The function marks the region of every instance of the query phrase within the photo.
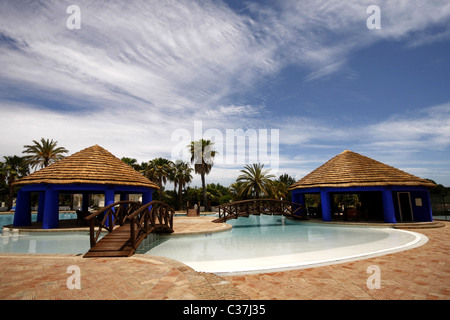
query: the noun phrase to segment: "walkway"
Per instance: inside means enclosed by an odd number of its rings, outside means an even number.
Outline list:
[[[137,254],[129,258],[100,258],[84,259],[80,256],[66,255],[0,254],[0,299],[61,299],[65,300],[80,299],[122,300],[129,299],[171,299],[192,300],[215,299],[219,300],[234,299],[409,299],[450,300],[450,257],[449,253],[450,233],[450,222],[443,222],[447,226],[442,228],[414,230],[429,237],[428,243],[417,248],[389,255],[352,262],[314,268],[280,272],[233,276],[217,276],[212,274],[196,272],[187,266],[171,259]],[[366,283],[368,277],[367,268],[370,264],[379,266],[381,273],[381,289],[368,289]],[[79,266],[81,273],[81,289],[68,289],[66,282],[71,273],[67,273],[67,268],[72,265]],[[199,226],[204,228],[211,224],[205,216],[200,218],[175,218],[186,220],[182,232],[192,232]],[[179,220],[174,223],[175,227],[183,225]],[[221,226],[226,224],[212,224],[216,226]],[[200,219],[197,224],[194,219]]]

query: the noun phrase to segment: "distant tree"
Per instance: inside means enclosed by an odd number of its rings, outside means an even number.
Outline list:
[[[241,194],[256,198],[257,200],[261,196],[267,197],[274,194],[275,192],[274,188],[275,186],[272,178],[275,178],[276,175],[270,174],[270,169],[264,169],[264,164],[258,164],[246,165],[242,171],[241,169],[242,174],[237,178],[237,182],[242,182],[241,191],[240,189]]]
[[[8,192],[8,188],[6,182],[6,165],[4,162],[0,162],[0,202],[3,201],[5,201],[5,199],[7,196]]]
[[[229,186],[228,190],[231,197],[231,200],[235,201],[244,200],[244,198],[242,194],[242,190],[243,182],[236,181]]]
[[[435,184],[437,185],[435,187],[430,189],[430,194],[441,195],[449,195],[450,193],[450,187],[446,187],[441,184],[437,184],[434,180],[430,179],[425,179]]]
[[[192,175],[191,173],[193,169],[189,166],[189,164],[180,160],[177,160],[174,165],[173,176],[174,187],[177,188],[178,186],[178,209],[181,210],[182,206],[182,200],[183,198],[182,191],[186,184],[191,182],[192,180]]]
[[[5,160],[2,166],[2,175],[5,178],[8,191],[8,208],[10,209],[12,208],[15,188],[14,189],[13,183],[22,177],[26,176],[29,172],[29,168],[27,163],[23,157],[15,156],[5,156],[4,159]]]
[[[289,187],[296,182],[295,179],[287,174],[282,174],[275,182],[277,192],[275,196],[277,198],[282,198],[285,200],[291,201],[291,195],[289,191]]]
[[[40,142],[33,140],[34,145],[24,145],[25,150],[22,152],[29,155],[24,157],[24,159],[29,166],[33,169],[37,167],[40,168],[46,167],[51,164],[64,158],[64,154],[69,152],[63,147],[57,147],[57,141],[41,138]]]
[[[146,169],[145,176],[156,183],[159,187],[158,194],[158,200],[162,202],[163,184],[166,184],[168,178],[171,174],[173,170],[173,162],[167,159],[163,158],[156,158],[148,162],[148,166]]]
[[[136,170],[139,166],[138,162],[137,164],[137,159],[133,158],[126,157],[122,157],[121,160],[130,166],[134,169]]]
[[[296,182],[295,179],[286,173],[279,176],[278,181],[282,182],[283,183],[288,187],[295,183]]]
[[[228,188],[227,188],[223,186],[218,183],[219,184],[217,184],[212,183],[207,185],[207,192],[208,198],[210,201],[212,205],[216,205],[221,204],[227,202],[231,199]]]
[[[194,164],[194,169],[195,173],[200,174],[202,183],[203,193],[203,200],[206,211],[210,211],[210,207],[208,203],[206,186],[205,179],[205,175],[209,174],[211,170],[214,163],[214,158],[217,153],[214,149],[214,143],[209,140],[202,139],[198,141],[192,141],[188,147],[190,151],[191,155],[191,163]]]

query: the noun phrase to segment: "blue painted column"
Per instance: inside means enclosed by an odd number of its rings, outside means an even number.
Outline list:
[[[57,228],[59,224],[59,191],[55,190],[50,187],[48,187],[45,192],[45,203],[43,219],[42,224],[43,229],[48,229]]]
[[[395,210],[393,200],[392,191],[388,189],[389,190],[383,190],[382,193],[383,210],[384,216],[384,222],[387,223],[396,223]]]
[[[299,216],[302,211],[304,213],[306,212],[305,199],[305,194],[300,192],[293,192],[292,195],[292,202],[297,203],[302,205],[302,207],[301,212],[298,213]],[[299,206],[295,206],[295,209],[299,208],[297,207]]]
[[[31,224],[31,193],[32,192],[19,190],[16,201],[16,206],[13,225],[16,226],[30,226]]]
[[[105,207],[114,203],[115,201],[115,195],[114,190],[110,189],[106,189],[104,194],[105,196]],[[106,225],[109,226],[109,218],[107,218],[107,219],[105,222]],[[113,226],[114,224],[114,219],[113,221]],[[113,207],[112,211],[113,210],[115,212]],[[106,215],[106,212],[105,213]]]
[[[321,190],[320,193],[321,197],[322,215],[323,221],[330,221],[332,220],[331,209],[330,193],[326,190]]]
[[[115,195],[114,190],[110,189],[106,189],[105,192],[105,207],[109,205],[114,203],[115,201]]]
[[[42,222],[43,220],[45,204],[45,192],[39,192],[38,213],[37,211],[37,222]]]
[[[152,201],[152,199],[153,189],[148,190],[150,191],[144,192],[142,194],[142,204],[146,204]]]
[[[430,195],[428,189],[426,192],[426,196],[428,204],[428,220],[425,221],[429,221],[431,222],[433,221],[432,210]]]

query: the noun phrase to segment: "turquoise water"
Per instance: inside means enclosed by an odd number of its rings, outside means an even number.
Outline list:
[[[90,245],[89,234],[85,232],[81,233],[66,232],[50,233],[38,233],[34,232],[30,233],[21,233],[9,232],[5,233],[1,231],[4,226],[13,224],[14,214],[1,214],[0,217],[0,252],[11,253],[47,253],[51,254],[55,253],[76,254],[83,254],[90,249]],[[65,213],[59,213],[59,220],[70,219],[76,219],[77,216],[75,212],[69,212]],[[37,218],[37,214],[32,214],[32,222],[35,222]]]
[[[317,224],[304,223],[287,219],[281,216],[275,216],[261,215],[227,221],[234,226],[230,231],[224,232],[185,236],[168,236],[160,235],[159,241],[146,253],[160,256],[164,256],[182,261],[213,259],[234,259],[264,257],[288,254],[301,251],[323,250],[329,248],[351,245],[357,243],[362,244],[387,238],[387,234],[380,232],[369,232],[365,229],[328,226]]]
[[[2,231],[2,227],[8,225],[12,225],[14,221],[14,214],[0,214],[0,234]],[[77,217],[76,213],[74,212],[63,212],[59,214],[59,218],[60,220],[69,219],[76,219]],[[37,214],[33,212],[31,219],[32,222],[36,222],[37,218]]]
[[[262,215],[228,221],[234,226],[231,230],[217,233],[208,233],[196,235],[159,235],[139,248],[138,253],[167,257],[180,261],[198,271],[221,273],[296,267],[303,265],[310,265],[354,257],[366,256],[370,254],[389,253],[400,248],[404,249],[419,242],[417,234],[410,232],[388,228],[373,228],[365,227],[328,225],[289,220],[284,217]],[[0,237],[0,252],[21,253],[40,253],[83,254],[90,249],[88,232],[67,232],[31,233],[3,232]],[[11,217],[2,216],[1,223],[10,224]],[[62,218],[72,218],[67,214],[63,214]]]
[[[62,254],[85,254],[90,248],[90,237],[88,233],[59,232],[57,233],[35,233],[11,233],[7,235],[3,233],[0,237],[0,252],[9,253],[36,253],[53,254],[57,253]]]
[[[170,258],[183,262],[198,271],[213,272],[219,273],[224,272],[282,268],[304,264],[310,264],[365,255],[369,253],[377,253],[399,248],[417,241],[416,234],[387,228],[374,228],[351,226],[344,226],[317,224],[290,220],[280,216],[273,216],[261,215],[227,221],[234,226],[230,231],[208,234],[184,236],[169,236],[161,235],[157,241],[148,247],[147,254]]]

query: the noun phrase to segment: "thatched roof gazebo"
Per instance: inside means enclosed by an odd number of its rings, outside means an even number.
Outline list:
[[[59,193],[81,193],[83,197],[83,211],[88,211],[88,195],[95,193],[103,193],[105,197],[105,206],[114,203],[115,194],[120,194],[122,200],[126,200],[129,194],[142,194],[142,203],[151,202],[153,190],[158,189],[157,185],[100,146],[94,145],[40,170],[18,180],[15,185],[21,186],[17,196],[14,226],[24,226],[31,225],[31,217],[30,196],[31,192],[39,192],[39,204],[37,221],[42,222],[43,229],[57,228],[59,219]]]
[[[336,218],[347,218],[352,215],[354,219],[364,218],[368,220],[377,220],[381,219],[385,222],[394,223],[398,221],[432,221],[431,206],[428,189],[435,186],[434,183],[354,152],[345,150],[289,187],[295,202],[305,203],[304,194],[320,194],[323,221],[330,221]],[[360,202],[350,211],[338,207],[338,204],[334,203],[334,195],[358,194]]]

